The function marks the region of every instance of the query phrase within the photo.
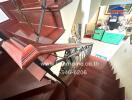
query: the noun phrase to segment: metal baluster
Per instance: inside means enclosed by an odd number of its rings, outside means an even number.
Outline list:
[[[86,58],[87,54],[87,46],[85,46],[84,49],[84,55]]]
[[[75,56],[75,55],[71,57],[72,62],[74,62]],[[75,49],[72,49],[71,52],[71,54],[74,54],[75,53]]]
[[[44,19],[44,17],[46,9],[46,0],[42,0],[42,6],[41,4],[42,12],[40,18],[37,32],[37,36],[36,41],[39,42],[40,35],[42,30],[43,25],[44,21],[43,23]]]
[[[77,62],[79,62],[80,53],[80,49],[78,47],[78,53],[77,58]]]
[[[70,58],[66,59],[66,70],[69,70],[69,67],[70,63],[69,59]],[[70,49],[66,51],[66,52],[67,56],[66,54],[67,58],[70,54]]]
[[[82,46],[80,49],[79,60],[80,61],[82,61]]]
[[[83,60],[85,57],[85,47],[83,47]]]
[[[87,57],[88,53],[88,46],[85,47],[86,51],[85,49],[86,55]]]
[[[79,58],[80,63],[82,59],[82,46],[80,49]]]
[[[78,59],[78,55],[76,55],[75,58],[74,63],[77,63]],[[77,49],[76,47],[75,52],[78,52],[78,48]]]
[[[88,56],[89,50],[89,46],[87,46],[86,45],[85,50],[86,55],[84,56]]]

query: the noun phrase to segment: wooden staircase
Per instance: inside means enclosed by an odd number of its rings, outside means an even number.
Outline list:
[[[66,100],[125,100],[124,92],[124,87],[120,87],[120,80],[118,79],[116,79],[116,75],[113,72],[113,71],[112,67],[110,63],[102,60],[98,58],[91,56],[86,58],[84,63],[86,63],[91,62],[89,63],[97,62],[101,64],[103,66],[98,65],[92,66],[84,66],[80,69],[88,71],[86,75],[72,75],[71,82],[66,84],[68,84],[67,90],[68,92],[68,99]],[[52,83],[52,84],[39,88],[35,90],[24,93],[7,99],[11,100],[49,100],[65,100],[65,94],[64,89],[60,84],[56,83]]]
[[[34,33],[38,31],[39,24],[41,15],[43,10],[42,7],[42,0],[8,0],[8,1],[1,3],[0,4],[0,5],[4,11],[9,17],[9,20],[0,24],[0,32],[2,32],[5,34],[9,35],[10,37],[14,36],[18,39],[25,42],[28,46],[28,44],[34,44],[36,41],[37,37],[38,36]],[[53,44],[60,38],[64,31],[63,23],[62,20],[60,10],[62,8],[68,4],[72,2],[72,0],[46,0],[45,11],[44,18],[41,31],[40,36],[38,43],[43,44],[41,45]],[[34,63],[29,66],[28,66],[27,70],[35,77],[39,80],[42,80],[46,73],[43,69],[39,67]],[[55,62],[57,58],[58,57],[53,56],[49,54],[42,54],[40,58],[43,62],[45,64],[51,64]],[[20,7],[21,11],[17,9]],[[15,52],[15,50],[16,49],[11,49],[14,50],[13,52]],[[57,55],[55,54],[53,53],[53,55]]]
[[[15,55],[17,58],[18,54],[17,50],[19,46],[20,47],[18,51],[22,51],[24,47],[20,46],[20,44],[12,39],[12,36],[23,42],[27,45],[30,44],[34,44],[35,47],[38,44],[43,46],[46,45],[48,49],[48,45],[50,50],[55,48],[49,46],[50,44],[54,44],[60,37],[64,31],[63,24],[61,19],[60,9],[71,2],[73,0],[46,0],[46,10],[44,18],[44,22],[42,26],[41,34],[39,42],[35,44],[36,40],[36,35],[34,34],[34,30],[36,31],[39,25],[39,21],[42,10],[41,5],[41,0],[16,0],[22,11],[24,15],[26,15],[32,26],[35,29],[33,30],[22,17],[21,13],[17,9],[12,3],[12,0],[7,0],[9,1],[0,4],[0,6],[4,9],[5,13],[11,18],[9,20],[1,24],[0,25],[0,31],[3,33],[8,34],[11,38],[8,40],[1,43],[7,42],[8,45],[3,46],[4,49],[0,48],[2,52],[0,55],[0,83],[0,100],[57,100],[125,100],[124,91],[124,87],[121,88],[119,87],[120,81],[119,79],[116,79],[116,74],[114,74],[114,71],[109,63],[105,61],[95,57],[89,56],[83,61],[84,65],[83,67],[79,67],[83,70],[86,70],[87,74],[83,75],[72,75],[67,79],[71,81],[64,81],[67,85],[66,89],[63,85],[57,82],[53,82],[44,75],[48,72],[34,62],[24,70],[21,70],[14,60],[8,55]],[[47,53],[42,55],[38,58],[45,64],[52,64],[56,61],[57,57]],[[4,50],[9,50],[11,54],[7,54],[7,51]],[[66,47],[64,44],[62,50]],[[91,64],[84,64],[86,63],[93,63]],[[11,46],[13,48],[7,48]],[[57,55],[54,52],[53,55]],[[83,49],[86,50],[88,49]],[[43,66],[46,67],[48,66]]]

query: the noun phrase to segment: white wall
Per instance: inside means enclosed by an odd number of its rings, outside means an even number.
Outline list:
[[[126,95],[126,100],[132,100],[132,45],[130,45],[130,39],[128,38],[126,42],[122,45],[113,57],[112,56],[111,62],[114,68],[114,69],[118,76],[121,80],[121,85],[124,86],[125,86],[125,90],[126,94],[125,97]]]
[[[85,29],[85,25],[88,23],[90,14],[90,9],[94,9],[92,8],[90,8],[92,4],[92,1],[94,0],[83,0],[82,5],[82,10],[84,14],[82,22],[82,38],[84,35]],[[93,13],[94,13],[94,12],[93,11]]]
[[[91,0],[90,10],[89,19],[90,21],[94,15],[95,15],[99,8],[101,3],[101,0]]]
[[[88,33],[86,34],[89,34],[90,32],[90,34],[94,32],[96,23],[98,18],[99,9],[101,2],[101,0],[91,0],[90,10],[88,24],[87,25],[87,29]]]
[[[64,26],[65,31],[63,35],[61,36],[57,42],[58,43],[68,43],[69,35],[70,37],[72,27],[76,14],[79,3],[80,0],[73,0],[72,3],[69,4],[63,8],[61,10],[62,21]]]
[[[74,24],[82,24],[82,28],[81,37],[83,38],[85,30],[85,25],[88,23],[90,10],[91,0],[80,0],[80,1],[76,15],[74,22]]]

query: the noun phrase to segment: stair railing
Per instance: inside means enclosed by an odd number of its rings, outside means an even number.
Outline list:
[[[62,59],[56,60],[57,61],[53,64],[51,65],[47,65],[41,64],[44,62],[41,62],[41,61],[37,59],[36,61],[35,59],[35,63],[38,65],[52,76],[61,83],[61,84],[64,88],[65,98],[65,100],[69,100],[69,98],[67,86],[63,80],[62,82],[62,79],[55,75],[50,69],[51,67],[61,62],[65,62],[65,64],[69,63],[70,63],[72,67],[72,63],[79,61],[75,59],[77,58],[75,57],[80,57],[80,62],[84,60],[82,59],[86,59],[84,58],[88,56],[92,53],[91,52],[93,45],[92,43],[87,43],[89,44],[81,45],[80,43],[80,47],[72,48],[65,50],[65,56],[63,57],[59,57]],[[59,56],[53,55],[54,56],[58,57]],[[66,65],[64,65],[63,68],[65,68],[64,66]],[[67,65],[71,66],[69,64]]]
[[[62,68],[63,71],[66,71],[71,70],[69,69],[77,63],[81,63],[86,57],[90,55],[92,50],[93,44],[89,44],[89,45],[82,46],[78,48],[75,48],[67,50],[65,52],[64,58],[65,58],[67,59],[62,61],[64,61]],[[66,74],[64,73],[63,73],[61,74]]]
[[[65,99],[68,100],[68,98],[67,85],[63,82],[61,78],[60,78],[51,71],[50,68],[55,65],[61,62],[67,62],[67,60],[70,60],[71,64],[74,61],[77,56],[81,55],[81,60],[83,60],[83,58],[90,54],[93,44],[89,43],[71,44],[59,44],[43,45],[45,46],[41,45],[43,44],[35,46],[32,44],[28,44],[30,45],[25,44],[24,41],[22,41],[14,37],[10,37],[10,38],[5,36],[1,33],[0,35],[3,40],[3,43],[2,41],[1,46],[8,54],[18,65],[19,66],[23,69],[27,68],[30,64],[34,62],[36,64],[52,76],[61,83],[61,84],[64,88],[65,92]],[[43,64],[43,63],[38,57],[41,55],[46,54],[50,54],[58,52],[59,51],[65,51],[66,53],[66,55],[62,58],[56,61],[55,62],[53,65],[47,65]],[[25,48],[21,49],[19,48],[23,46]],[[54,56],[58,57],[55,55],[54,55]]]

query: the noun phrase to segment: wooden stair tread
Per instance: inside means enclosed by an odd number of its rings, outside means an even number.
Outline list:
[[[49,100],[65,100],[64,88],[59,84],[58,84],[54,92],[50,98]]]
[[[92,70],[88,69],[87,72],[88,73],[89,73],[95,77],[98,78],[103,77],[101,78],[107,79],[105,80],[111,83],[115,82],[113,81],[115,80],[110,78],[104,74],[97,72],[96,72]]]
[[[57,0],[59,1],[56,0],[56,2],[53,0],[47,0],[46,3],[47,9],[51,9],[49,10],[56,9],[58,10],[65,6],[71,2],[73,1],[71,0]],[[34,8],[34,10],[41,10],[41,0],[40,2],[36,1],[36,2],[31,1],[28,5],[26,2],[23,2],[22,6],[22,10],[32,10],[30,9]],[[28,0],[28,2],[29,2],[29,1]],[[26,3],[26,4],[25,5],[25,3]]]
[[[29,66],[28,66],[26,70],[28,70],[37,80],[41,81],[47,72],[34,63],[33,63]]]
[[[90,81],[91,79],[91,82],[99,83],[97,82],[101,81],[105,83],[103,84],[107,83],[108,85],[109,87],[109,85],[112,86],[111,84],[116,83],[116,82],[111,83],[113,82],[110,83],[107,79],[103,78],[105,77],[101,77],[95,78],[97,77],[89,74],[88,74],[84,76],[80,75],[82,76],[78,76],[81,77],[85,79],[85,80],[89,80]],[[115,79],[114,81],[116,81]]]
[[[84,76],[80,76],[78,77],[82,78],[90,83],[95,85],[98,86],[98,84],[100,88],[108,93],[110,93],[112,95],[117,95],[115,94],[119,88],[114,86],[115,84],[110,85],[109,83],[104,80],[100,78],[101,79],[94,79],[94,77],[86,77],[88,76],[90,75],[85,76],[83,77]],[[117,79],[116,81],[118,81]]]
[[[55,42],[62,34],[64,30],[61,28],[57,28],[44,26],[43,27],[39,43],[44,44],[51,44]],[[7,30],[14,34],[18,36],[20,36],[26,39],[33,40],[31,41],[36,41],[36,39],[37,37],[26,23],[22,23],[20,24],[16,24],[15,26],[11,27],[11,30],[10,28]],[[18,29],[16,31],[16,26]],[[53,35],[54,38],[52,38]],[[28,30],[29,29],[31,30]]]
[[[77,87],[80,91],[83,91],[87,93],[90,97],[96,100],[96,99],[107,100],[113,100],[114,98],[109,94],[108,94],[105,92],[100,88],[99,87],[92,84],[86,81],[81,78],[77,77],[75,77],[75,83],[76,81],[75,85],[76,83],[75,87],[76,85]]]
[[[113,74],[113,71],[111,71],[99,70],[98,69],[87,66],[86,66],[82,69],[90,70],[94,71],[92,72],[100,73],[112,79],[115,79],[116,75],[117,74]]]
[[[89,97],[87,93],[82,92],[79,90],[77,89],[79,88],[75,88],[75,87],[71,85],[67,87],[69,88],[67,89],[68,91],[68,96],[69,100],[80,100],[78,99],[85,100],[94,100],[90,97]],[[65,100],[64,88],[61,87],[63,86],[58,85],[58,86],[54,92],[54,93],[49,100]],[[73,93],[73,91],[74,91],[74,92]]]
[[[42,87],[29,91],[26,92],[12,97],[11,97],[6,100],[19,100],[17,99],[26,100],[49,100],[51,96],[54,92],[57,85],[56,83],[53,83],[46,85]]]
[[[10,63],[5,67],[6,66],[2,66],[0,67],[4,67],[3,70],[3,71],[7,72],[5,71],[10,72],[8,71],[13,70],[9,73],[11,74],[6,74],[8,75],[6,79],[0,84],[0,87],[2,91],[0,91],[0,99],[2,99],[16,95],[22,93],[38,88],[51,83],[51,81],[44,78],[42,78],[44,79],[40,82],[32,76],[29,72],[25,70],[21,70],[14,62],[15,61],[10,60],[11,64]],[[6,58],[9,59],[9,58],[10,57]],[[1,75],[0,75],[0,76],[3,76]],[[3,73],[0,73],[1,74]]]

